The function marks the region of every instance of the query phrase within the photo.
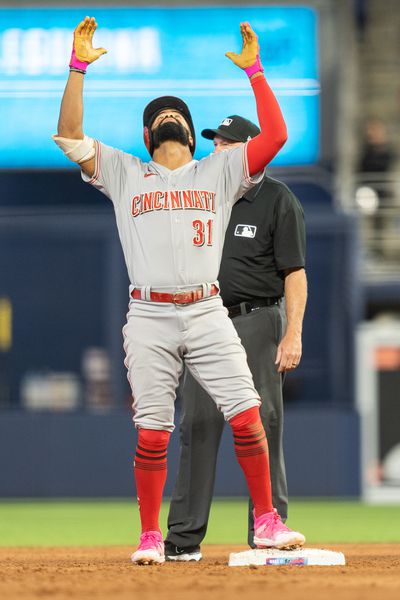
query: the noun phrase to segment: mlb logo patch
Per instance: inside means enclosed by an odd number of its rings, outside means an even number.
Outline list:
[[[239,237],[254,238],[256,234],[257,227],[255,226],[243,224],[238,224],[235,229],[234,234],[234,235]]]
[[[221,126],[229,126],[233,121],[233,119],[227,118],[225,118],[220,125]]]

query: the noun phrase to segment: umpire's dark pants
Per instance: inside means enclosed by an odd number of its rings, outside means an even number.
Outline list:
[[[178,392],[182,400],[182,416],[180,425],[181,449],[179,470],[168,517],[168,530],[167,541],[182,548],[199,545],[205,537],[212,498],[215,476],[217,454],[224,425],[224,418],[206,392],[187,371]],[[275,362],[278,345],[286,327],[286,320],[283,302],[271,306],[258,308],[247,314],[242,314],[232,319],[247,354],[248,362],[256,388],[262,399],[260,410],[262,422],[266,432],[269,447],[271,479],[274,505],[284,521],[287,517],[287,486],[282,442],[283,424],[282,376],[276,370]],[[253,526],[252,507],[250,501],[248,543],[253,547]]]

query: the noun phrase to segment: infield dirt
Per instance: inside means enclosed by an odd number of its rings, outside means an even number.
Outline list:
[[[241,600],[245,598],[287,600],[370,600],[375,599],[396,600],[400,599],[400,544],[322,545],[318,547],[344,552],[347,562],[346,566],[334,567],[300,567],[296,566],[262,567],[227,567],[228,553],[247,549],[239,546],[203,546],[204,559],[199,563],[167,563],[163,565],[150,567],[132,565],[129,559],[132,548],[125,547],[15,548],[0,548],[0,598],[7,600],[26,600],[48,598],[72,600],[93,599],[188,600]]]

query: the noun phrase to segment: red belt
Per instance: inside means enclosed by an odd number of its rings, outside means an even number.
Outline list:
[[[219,290],[217,286],[213,284],[211,287],[210,294],[205,296],[202,288],[184,292],[178,292],[174,294],[150,292],[150,301],[179,304],[189,304],[200,300],[209,296],[214,296],[218,294]],[[142,299],[141,290],[139,289],[134,289],[131,293],[132,298],[140,300]]]

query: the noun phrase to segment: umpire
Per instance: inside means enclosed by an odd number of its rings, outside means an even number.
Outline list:
[[[287,518],[288,498],[282,438],[283,430],[283,410],[282,387],[284,373],[297,367],[301,358],[301,344],[302,324],[307,296],[307,283],[305,271],[305,231],[303,210],[297,198],[284,184],[265,175],[262,182],[251,190],[234,205],[226,236],[219,276],[221,296],[244,346],[256,388],[262,400],[260,411],[269,446],[273,504],[284,522]],[[181,452],[179,470],[168,518],[168,531],[165,547],[166,560],[185,561],[201,559],[200,545],[206,533],[214,485],[217,455],[225,420],[205,391],[186,370],[185,378],[179,392],[182,399],[181,440]],[[214,141],[214,152],[228,150],[259,134],[259,128],[247,119],[234,115],[224,119],[217,129],[204,129],[201,136]],[[249,545],[253,546],[253,515],[249,505]]]

